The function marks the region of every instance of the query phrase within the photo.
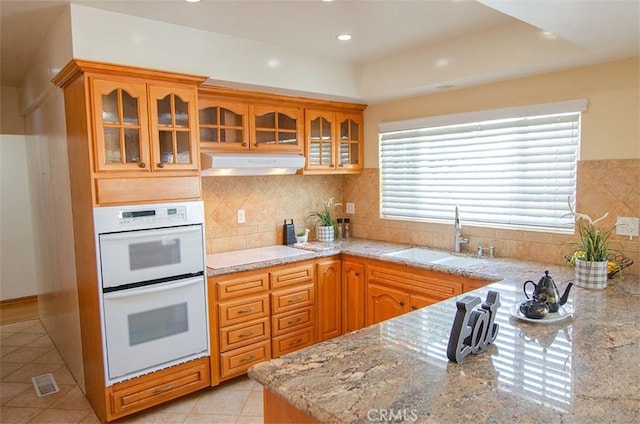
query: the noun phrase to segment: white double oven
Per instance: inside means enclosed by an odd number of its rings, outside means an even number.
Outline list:
[[[108,385],[190,360],[209,355],[203,203],[199,201],[127,206],[94,207],[99,282],[101,287],[101,309],[106,381]]]

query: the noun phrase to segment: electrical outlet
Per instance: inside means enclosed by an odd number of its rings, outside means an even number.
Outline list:
[[[238,210],[237,213],[237,222],[240,224],[245,223],[245,211],[243,210]]]
[[[640,218],[630,217],[617,217],[616,228],[617,235],[629,236],[633,236],[637,237],[639,234]]]
[[[351,214],[355,214],[355,204],[353,203],[346,203],[346,213]]]

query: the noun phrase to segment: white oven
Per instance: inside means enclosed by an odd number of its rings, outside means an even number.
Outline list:
[[[204,238],[204,215],[202,202],[189,202],[126,206],[114,206],[95,208],[96,243],[99,254],[98,273],[102,292],[101,305],[105,374],[108,385],[193,359],[209,355],[208,316]]]

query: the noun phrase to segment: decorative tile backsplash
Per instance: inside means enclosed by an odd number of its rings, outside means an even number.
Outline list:
[[[320,199],[335,197],[336,201],[355,203],[355,215],[340,214],[351,218],[351,235],[356,237],[418,245],[451,250],[453,246],[453,225],[389,220],[379,218],[379,169],[365,169],[361,175],[329,176],[294,175],[253,177],[203,177],[203,190],[205,203],[207,248],[208,253],[278,244],[282,244],[282,224],[285,219],[293,219],[296,229],[307,227],[313,230],[312,222],[306,219],[309,211],[318,207]],[[603,226],[614,225],[617,216],[640,217],[640,159],[626,160],[603,160],[578,162],[577,211],[598,217],[609,211],[609,217],[603,222]],[[574,237],[540,232],[474,227],[465,224],[462,232],[471,242],[462,251],[474,252],[478,245],[495,246],[496,256],[523,259],[546,263],[563,263],[563,244]],[[631,241],[626,237],[613,236],[624,254],[635,261],[629,272],[640,274],[640,243],[636,237]],[[245,211],[246,224],[237,224],[237,212],[240,208]],[[316,239],[313,232],[309,239]]]
[[[203,177],[202,181],[206,220],[206,237],[207,253],[212,253],[279,244],[283,242],[282,228],[285,219],[293,219],[296,231],[308,227],[313,231],[313,221],[306,218],[310,211],[321,206],[320,201],[334,197],[339,203],[343,196],[342,185],[342,176],[283,175],[281,176]],[[237,222],[237,210],[245,210],[245,223],[241,224]],[[316,235],[312,232],[310,236],[313,240]]]

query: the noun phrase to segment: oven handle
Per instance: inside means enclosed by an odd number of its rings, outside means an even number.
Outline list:
[[[175,227],[158,229],[149,229],[141,231],[135,231],[135,233],[140,234],[136,237],[131,235],[132,231],[128,231],[115,233],[100,234],[100,240],[117,240],[137,238],[144,238],[176,234],[182,234],[192,232],[201,232],[201,224],[197,224],[193,225]]]
[[[174,289],[182,288],[188,286],[196,284],[203,283],[203,277],[196,277],[184,280],[178,280],[178,282],[154,284],[140,288],[130,289],[107,293],[103,294],[104,299],[107,300],[125,298],[133,296],[146,295]]]

